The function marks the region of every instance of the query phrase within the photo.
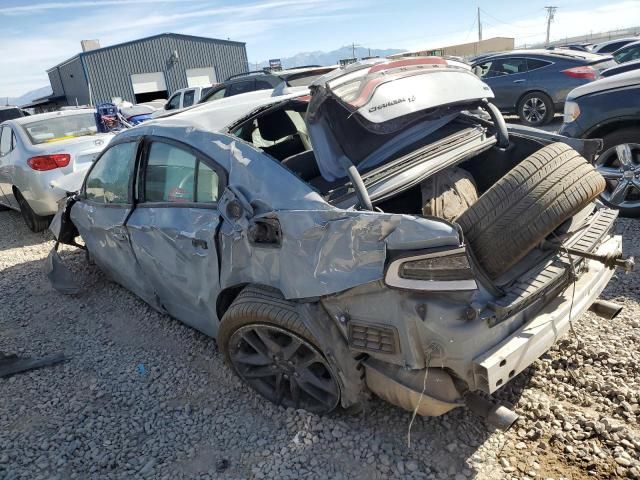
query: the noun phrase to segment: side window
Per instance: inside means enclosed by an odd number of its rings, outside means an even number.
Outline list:
[[[183,149],[161,142],[153,142],[149,150],[148,160],[145,173],[145,201],[150,202],[193,202],[194,182],[196,163],[196,157]]]
[[[256,79],[255,84],[255,90],[260,90],[271,89],[275,88],[271,84],[271,83],[265,80]]]
[[[165,106],[165,110],[170,110],[177,109],[179,108],[180,100],[181,93],[178,93],[171,97]]]
[[[219,178],[216,172],[205,164],[200,161],[198,165],[197,180],[196,201],[202,203],[215,203],[218,199],[218,194]]]
[[[254,90],[254,83],[255,83],[253,79],[246,81],[240,81],[232,84],[227,87],[227,97],[249,92]]]
[[[12,130],[9,126],[5,126],[1,128],[0,137],[0,156],[6,155],[6,154],[10,153],[13,148],[13,135]]]
[[[101,156],[88,175],[86,182],[86,198],[95,202],[106,204],[129,204],[128,194],[131,177],[134,169],[138,142],[129,142],[115,145],[110,148]]]
[[[640,59],[640,45],[636,45],[636,46],[628,48],[621,52],[614,54],[615,60],[619,63],[623,63],[634,60]]]
[[[184,92],[183,97],[183,108],[185,108],[193,105],[194,104],[195,94],[195,90],[189,90]]]
[[[211,203],[216,202],[218,198],[218,176],[216,172],[203,163],[199,161],[197,157],[188,151],[176,146],[161,142],[152,142],[150,149],[145,174],[145,202],[175,203],[196,202]]]
[[[214,93],[212,96],[207,99],[207,101],[212,101],[220,99],[224,97],[227,89],[223,88]]]
[[[537,59],[533,59],[529,58],[531,59],[527,59],[527,71],[537,70],[538,69],[550,65],[550,62],[549,62],[542,60]]]

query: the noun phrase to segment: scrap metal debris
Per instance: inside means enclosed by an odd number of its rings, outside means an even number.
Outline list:
[[[15,354],[5,354],[0,351],[0,378],[8,377],[15,374],[24,372],[35,369],[53,365],[68,359],[64,354],[59,353],[39,358],[25,357],[19,357]]]

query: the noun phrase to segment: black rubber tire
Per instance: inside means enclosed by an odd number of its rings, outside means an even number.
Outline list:
[[[517,112],[521,122],[525,125],[535,127],[542,126],[547,124],[552,121],[555,115],[555,108],[552,99],[546,94],[542,92],[536,91],[534,92],[530,92],[524,95],[519,101],[517,107]],[[529,121],[525,116],[524,109],[525,103],[532,98],[538,98],[543,102],[546,109],[546,112],[540,121],[534,122]]]
[[[630,143],[640,144],[640,128],[636,127],[632,127],[614,131],[604,136],[603,137],[603,146],[601,154],[611,148],[621,144]],[[636,208],[622,207],[612,204],[603,198],[601,196],[601,201],[608,206],[619,210],[621,216],[630,217],[640,217],[640,207]]]
[[[249,285],[238,295],[224,315],[221,321],[217,336],[217,343],[224,356],[225,363],[241,378],[234,366],[229,354],[229,343],[232,336],[238,329],[248,325],[257,324],[265,324],[275,326],[288,331],[302,338],[314,346],[317,350],[322,351],[314,337],[299,318],[299,314],[294,305],[282,297],[280,293],[274,290],[256,286]],[[340,386],[335,369],[323,354],[324,359],[330,366],[331,374]]]
[[[495,279],[507,271],[561,224],[581,210],[605,189],[605,180],[580,154],[564,143],[554,143],[539,150],[512,169],[481,196],[479,200],[461,215],[457,221],[461,226],[473,253],[491,279]]]
[[[41,232],[48,228],[52,218],[51,216],[41,216],[36,214],[32,209],[26,200],[18,190],[16,190],[15,195],[17,201],[20,207],[20,211],[25,222],[30,230],[36,233]]]

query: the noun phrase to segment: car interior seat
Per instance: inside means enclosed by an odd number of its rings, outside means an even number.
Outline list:
[[[276,110],[256,119],[260,135],[264,140],[276,142],[274,145],[262,147],[262,150],[277,159],[282,160],[297,154],[306,150],[298,132],[297,127],[284,110]]]

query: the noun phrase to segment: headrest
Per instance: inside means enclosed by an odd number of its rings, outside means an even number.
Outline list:
[[[260,135],[264,140],[275,141],[297,133],[297,128],[291,119],[284,110],[277,110],[258,118],[257,122]]]

